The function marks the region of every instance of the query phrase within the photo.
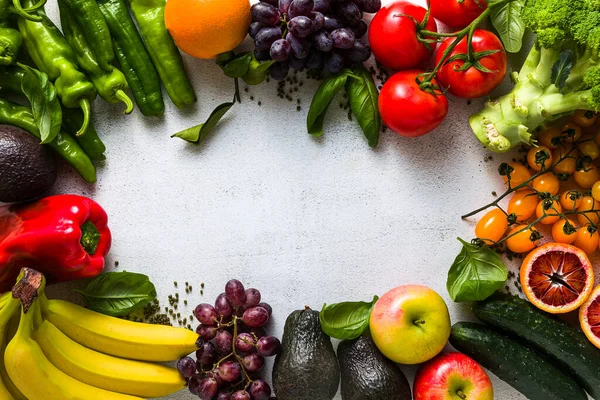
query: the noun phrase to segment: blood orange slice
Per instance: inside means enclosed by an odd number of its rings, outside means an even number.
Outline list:
[[[529,301],[539,308],[549,313],[558,314],[570,312],[581,306],[589,297],[592,291],[594,283],[594,275],[592,266],[585,252],[574,246],[562,243],[548,243],[534,250],[525,258],[521,267],[520,276],[522,288]]]
[[[600,348],[600,285],[593,292],[589,298],[580,309],[579,314],[580,323],[583,331],[587,337],[596,347]]]

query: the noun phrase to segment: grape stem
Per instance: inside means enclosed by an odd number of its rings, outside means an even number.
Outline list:
[[[516,220],[516,215],[510,215],[498,204],[510,194],[523,189],[532,189],[540,199],[548,199],[553,202],[557,201],[557,196],[552,196],[548,193],[543,193],[534,188],[531,183],[537,178],[547,173],[555,173],[554,168],[562,162],[568,159],[576,159],[582,166],[585,171],[586,156],[580,159],[571,155],[576,149],[578,145],[594,139],[586,139],[578,141],[573,141],[571,135],[571,141],[572,147],[549,167],[545,167],[545,159],[536,160],[536,164],[540,165],[540,170],[522,183],[513,187],[511,184],[511,171],[506,172],[508,186],[507,190],[495,200],[467,214],[461,216],[462,220],[468,218],[491,207],[495,207],[499,209],[506,215],[509,220],[515,221],[510,223],[512,225]],[[556,216],[567,221],[567,216],[578,215],[582,215],[589,223],[590,232],[597,230],[597,224],[587,215],[591,213],[598,215],[600,210],[594,209],[582,211],[575,209],[564,212],[559,212],[553,204],[547,208],[543,207],[543,214],[537,219],[521,229],[510,234],[498,241],[494,241],[489,239],[476,239],[480,244],[497,245],[502,243],[514,236],[528,230],[532,231],[532,241],[536,241],[540,238],[534,238],[537,231],[533,231],[532,228],[548,216]],[[500,171],[505,164],[501,164]],[[548,210],[555,211],[549,214]]]

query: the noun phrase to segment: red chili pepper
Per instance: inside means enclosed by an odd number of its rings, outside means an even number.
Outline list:
[[[75,195],[54,195],[32,203],[13,205],[0,208],[0,293],[10,289],[22,267],[31,267],[43,273],[49,282],[58,282],[95,276],[101,273],[104,267],[104,258],[110,249],[111,241],[111,234],[107,224],[107,214],[98,203],[88,198]]]

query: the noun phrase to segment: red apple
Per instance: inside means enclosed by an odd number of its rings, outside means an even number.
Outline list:
[[[494,396],[492,384],[487,374],[479,364],[469,357],[461,353],[454,352],[441,355],[421,366],[416,376],[414,384],[414,400],[455,400],[459,399],[472,400],[493,400]]]

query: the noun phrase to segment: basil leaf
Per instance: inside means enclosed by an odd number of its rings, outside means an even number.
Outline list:
[[[190,143],[197,144],[202,143],[215,127],[221,119],[234,104],[232,101],[227,103],[224,103],[216,107],[206,121],[206,122],[190,128],[183,130],[172,135],[171,137],[178,137]]]
[[[566,50],[561,52],[559,58],[552,67],[551,72],[551,82],[561,91],[565,87],[566,81],[570,74],[571,70],[573,66],[573,54],[571,50]]]
[[[489,247],[477,247],[458,238],[464,247],[454,261],[448,273],[447,289],[452,300],[456,302],[473,301],[480,301],[486,299],[496,291],[504,286],[508,276],[507,268],[497,253]]]
[[[381,127],[381,121],[378,108],[378,99],[379,93],[373,79],[372,74],[363,66],[361,65],[354,68],[353,73],[357,78],[348,79],[346,83],[346,90],[352,111],[362,129],[370,147],[376,147],[378,143],[379,135]]]
[[[525,26],[521,16],[521,12],[523,8],[523,0],[516,0],[497,7],[496,7],[491,10],[490,19],[494,27],[497,31],[504,45],[506,52],[515,53],[519,52],[522,46],[523,38],[525,31]]]
[[[242,78],[245,83],[251,85],[258,85],[265,81],[269,67],[276,62],[272,60],[261,63],[252,55],[252,59],[249,65],[248,69],[246,73]]]
[[[241,53],[226,64],[223,68],[225,75],[232,78],[239,78],[244,76],[248,71],[251,62],[253,58],[253,53]]]
[[[60,130],[62,122],[62,112],[56,89],[53,84],[49,81],[48,75],[26,65],[19,64],[19,67],[23,69],[24,75],[21,84],[21,88],[30,103],[35,122],[40,134],[41,142],[43,144],[51,142],[58,134]]]
[[[337,75],[332,76],[324,80],[317,90],[312,100],[307,119],[307,129],[309,134],[316,136],[321,136],[323,133],[323,127],[325,115],[331,102],[335,96],[345,85],[349,75],[350,71],[346,70]]]
[[[371,302],[345,302],[329,305],[324,305],[319,315],[321,327],[324,332],[331,337],[342,340],[357,338],[365,332],[369,325],[370,314],[374,305],[379,298],[375,295]]]
[[[102,274],[92,280],[84,290],[74,290],[82,294],[85,303],[88,308],[106,315],[115,316],[124,316],[134,311],[143,307],[156,298],[157,294],[154,286],[146,275],[137,273],[125,272],[110,272]]]

